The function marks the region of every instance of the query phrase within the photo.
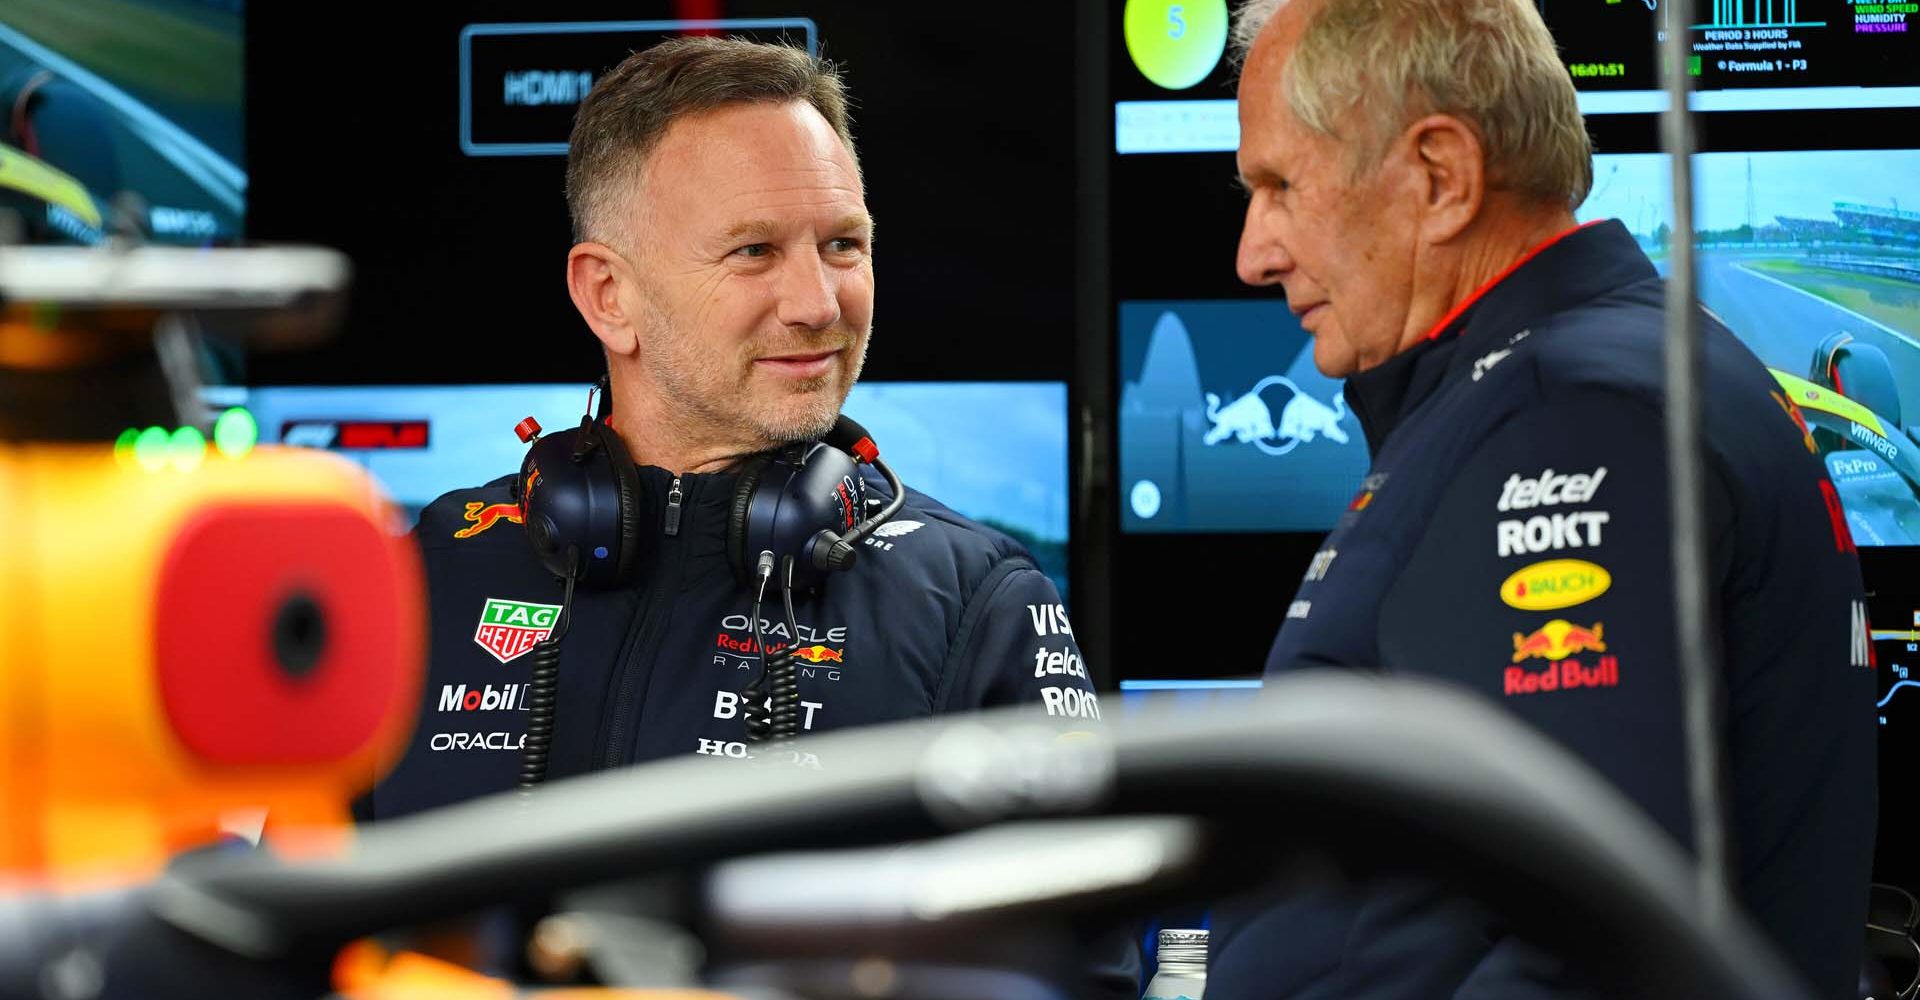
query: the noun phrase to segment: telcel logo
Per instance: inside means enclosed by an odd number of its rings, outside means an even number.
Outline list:
[[[1575,606],[1601,596],[1611,587],[1611,575],[1605,568],[1589,561],[1572,559],[1554,559],[1531,564],[1510,575],[1500,587],[1500,598],[1509,606],[1523,610],[1553,610]]]

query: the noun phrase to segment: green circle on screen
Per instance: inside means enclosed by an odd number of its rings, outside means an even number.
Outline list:
[[[1203,80],[1214,70],[1224,52],[1228,30],[1228,10],[1225,0],[1128,0],[1123,14],[1124,35],[1129,55],[1140,72],[1156,85],[1173,90],[1187,89]]]

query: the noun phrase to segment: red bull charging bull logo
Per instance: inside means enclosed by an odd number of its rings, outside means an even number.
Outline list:
[[[471,525],[453,533],[455,539],[467,539],[489,530],[501,519],[517,524],[523,523],[523,516],[519,505],[512,503],[488,504],[480,502],[467,502],[462,518]]]
[[[843,663],[843,650],[817,644],[794,649],[794,655],[817,665],[824,662]]]
[[[1262,379],[1248,392],[1225,404],[1217,394],[1207,393],[1206,416],[1212,425],[1202,438],[1205,446],[1218,445],[1230,438],[1239,443],[1251,443],[1269,455],[1285,455],[1299,446],[1323,437],[1341,445],[1350,441],[1349,433],[1340,425],[1349,417],[1343,395],[1336,392],[1330,405],[1321,402],[1285,376],[1273,375]],[[1276,389],[1286,389],[1286,395],[1272,397],[1272,403],[1280,403],[1279,418],[1275,419],[1273,406],[1263,394]]]
[[[1602,639],[1603,623],[1596,623],[1590,628],[1581,627],[1561,619],[1554,619],[1528,635],[1513,633],[1514,651],[1512,661],[1518,663],[1530,658],[1541,658],[1556,662],[1582,652],[1606,652],[1606,647]]]
[[[1585,688],[1614,687],[1619,684],[1619,668],[1616,656],[1605,655],[1583,660],[1580,653],[1606,653],[1603,622],[1584,627],[1556,618],[1530,633],[1514,633],[1512,663],[1519,664],[1531,659],[1548,660],[1545,670],[1530,670],[1520,666],[1508,666],[1504,672],[1504,695],[1513,696]]]

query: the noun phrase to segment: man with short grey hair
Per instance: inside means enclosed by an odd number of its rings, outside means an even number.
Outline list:
[[[1678,677],[1663,420],[1663,284],[1654,266],[1617,220],[1576,227],[1573,213],[1591,186],[1591,153],[1570,80],[1532,0],[1255,0],[1238,14],[1240,175],[1250,197],[1236,265],[1244,282],[1281,289],[1364,428],[1374,463],[1366,484],[1301,581],[1268,659],[1268,672],[1327,665],[1441,679],[1476,691],[1557,739],[1617,786],[1682,845],[1692,844]],[[1728,846],[1735,897],[1821,996],[1851,997],[1859,971],[1875,817],[1874,690],[1857,558],[1836,498],[1793,401],[1724,326],[1704,318],[1705,437],[1714,627],[1724,659],[1715,714],[1725,755]],[[1527,933],[1426,881],[1406,879],[1236,903],[1216,915],[1208,997],[1542,997],[1575,995],[1594,981],[1526,944]]]

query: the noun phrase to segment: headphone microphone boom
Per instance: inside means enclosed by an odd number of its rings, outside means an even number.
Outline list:
[[[843,536],[824,528],[809,542],[808,549],[815,569],[823,573],[850,568],[856,561],[857,547],[879,527],[896,514],[904,503],[904,489],[899,479],[879,457],[879,451],[870,434],[858,423],[843,415],[837,418],[835,425],[821,440],[824,445],[853,457],[856,465],[871,464],[881,473],[893,497],[880,511],[872,516],[858,519]]]

